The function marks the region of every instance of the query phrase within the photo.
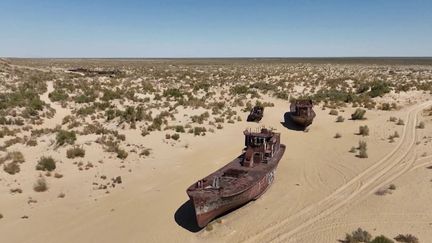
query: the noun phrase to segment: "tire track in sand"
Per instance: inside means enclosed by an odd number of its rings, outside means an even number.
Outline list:
[[[365,189],[376,188],[383,185],[376,181],[388,178],[394,179],[395,176],[399,176],[409,169],[409,168],[415,160],[409,163],[404,162],[404,159],[412,149],[416,138],[416,134],[417,114],[425,107],[432,104],[430,101],[415,106],[411,108],[406,116],[407,123],[404,127],[400,141],[394,149],[380,160],[340,187],[328,196],[314,204],[307,207],[301,210],[295,214],[287,218],[273,224],[256,234],[246,239],[246,242],[276,241],[295,242],[295,239],[288,239],[290,237],[324,217],[329,215],[338,209],[348,204],[359,196],[366,194],[371,191]],[[402,166],[403,169],[391,174],[386,174],[398,165],[405,163],[409,166]],[[387,183],[388,179],[383,181]]]

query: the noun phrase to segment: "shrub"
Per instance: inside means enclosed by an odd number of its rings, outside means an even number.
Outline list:
[[[36,139],[31,139],[25,144],[28,146],[32,146],[33,147],[38,145],[36,144],[38,144]]]
[[[62,90],[57,90],[57,89],[52,92],[48,94],[49,99],[53,102],[60,101],[64,101],[68,99],[68,94]]]
[[[386,111],[391,109],[391,107],[389,103],[382,103],[380,108],[382,109],[380,110],[386,110]]]
[[[397,120],[397,118],[395,117],[391,117],[390,116],[389,121],[394,122],[398,121]]]
[[[361,120],[365,119],[364,116],[366,112],[366,110],[359,108],[357,108],[353,114],[351,116],[352,120]]]
[[[67,156],[67,158],[84,157],[85,155],[85,150],[83,148],[76,146],[75,146],[72,148],[67,150],[66,154]]]
[[[361,158],[368,158],[367,151],[367,143],[364,141],[359,141],[359,152],[358,157]]]
[[[169,134],[165,134],[165,139],[170,139],[171,137],[171,135]]]
[[[334,137],[335,138],[340,138],[341,136],[341,134],[340,133],[336,133]]]
[[[48,171],[52,171],[56,168],[56,164],[55,160],[51,157],[47,157],[43,156],[44,157],[41,157],[36,166],[36,170]]]
[[[410,243],[419,243],[419,241],[417,237],[413,235],[409,234],[403,235],[404,234],[400,234],[394,238],[397,242]]]
[[[344,117],[340,116],[338,116],[336,120],[336,122],[344,122],[345,118],[344,120]]]
[[[363,125],[365,126],[360,126],[359,129],[359,135],[366,136],[370,135],[369,134],[369,129],[367,125]]]
[[[20,167],[18,163],[16,162],[11,162],[9,163],[4,165],[3,170],[9,174],[13,175],[20,172]]]
[[[185,130],[183,126],[182,125],[178,125],[175,127],[175,131],[178,133],[185,133]]]
[[[117,158],[123,159],[127,158],[128,154],[125,150],[117,147],[116,151],[117,155]]]
[[[338,111],[334,109],[333,109],[331,110],[330,110],[329,114],[332,115],[336,116],[337,114],[338,116]]]
[[[399,118],[396,124],[397,125],[404,125],[404,121],[403,120]]]
[[[397,189],[396,188],[395,184],[390,184],[388,189],[393,190]]]
[[[181,136],[177,133],[174,134],[170,137],[175,140],[178,140],[180,137]]]
[[[357,149],[355,149],[357,148],[353,146],[352,148],[351,146],[351,150],[350,148],[349,152],[354,153],[355,153]]]
[[[378,96],[382,96],[386,93],[390,92],[390,88],[388,83],[382,81],[378,81],[373,83],[370,91],[369,92],[369,96],[371,96],[373,98]]]
[[[40,177],[36,182],[33,187],[34,191],[39,192],[43,192],[47,190],[48,188],[46,181],[43,177]]]
[[[370,241],[372,237],[370,233],[360,228],[359,228],[355,231],[354,231],[350,234],[346,234],[345,241],[347,243],[353,243],[366,242],[370,242]]]
[[[394,241],[382,235],[380,236],[375,237],[372,241],[369,242],[371,243],[394,243]]]
[[[141,150],[143,151],[139,154],[142,156],[149,156],[150,154],[150,149],[146,148],[148,149]]]
[[[417,128],[422,129],[426,128],[425,127],[425,123],[423,121],[421,122],[420,122],[418,126],[417,127]]]
[[[74,131],[59,130],[56,137],[56,141],[57,145],[61,146],[67,143],[68,144],[74,144],[74,143],[76,139],[76,135]]]

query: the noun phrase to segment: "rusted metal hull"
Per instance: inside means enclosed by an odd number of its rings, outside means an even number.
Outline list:
[[[313,120],[315,117],[315,112],[313,112],[313,115],[309,116],[297,116],[292,114],[290,115],[292,120],[297,124],[301,126],[306,127],[312,124]]]
[[[285,151],[285,146],[281,144],[278,151],[269,163],[269,167],[262,174],[259,179],[255,181],[246,189],[237,194],[225,196],[221,195],[215,196],[214,193],[211,197],[206,192],[200,193],[193,192],[189,190],[187,192],[194,206],[198,227],[205,227],[211,220],[233,209],[235,209],[247,203],[260,197],[269,187],[273,182],[275,173],[277,166]],[[231,164],[239,163],[238,158],[219,170],[220,171],[229,168]]]
[[[294,103],[292,103],[290,107],[290,116],[293,121],[297,124],[304,127],[311,125],[316,115],[316,114],[311,107],[310,112],[308,115],[297,115],[296,112],[296,104]]]

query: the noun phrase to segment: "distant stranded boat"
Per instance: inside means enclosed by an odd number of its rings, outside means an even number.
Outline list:
[[[313,119],[314,119],[316,115],[314,111],[313,110],[313,104],[312,100],[308,99],[310,100],[297,100],[291,103],[290,110],[290,115],[293,121],[299,125],[306,127],[313,123]]]
[[[262,106],[258,106],[258,105],[254,107],[253,108],[247,118],[247,121],[250,122],[250,121],[259,122],[263,117],[264,111],[264,107]]]
[[[285,151],[285,145],[280,144],[280,134],[264,128],[254,133],[248,130],[244,131],[245,139],[245,148],[242,155],[215,172],[193,184],[187,189],[187,193],[194,206],[197,222],[200,227],[204,227],[212,220],[216,217],[230,210],[238,207],[261,196],[268,188],[272,184],[277,166]]]

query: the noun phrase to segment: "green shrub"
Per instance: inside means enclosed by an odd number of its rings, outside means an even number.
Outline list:
[[[394,243],[394,241],[382,235],[380,236],[375,237],[372,241],[369,242],[371,243]]]
[[[65,91],[56,89],[52,92],[48,94],[49,99],[53,102],[59,101],[63,101],[67,100],[69,96],[68,95]]]
[[[51,157],[47,157],[43,156],[44,157],[41,157],[36,166],[36,170],[48,171],[52,171],[56,168],[56,164],[55,160]]]
[[[390,87],[388,83],[386,82],[381,81],[377,81],[372,84],[371,89],[369,92],[369,96],[373,98],[375,97],[382,96],[386,93],[390,92]]]
[[[84,157],[85,155],[85,150],[82,148],[77,146],[73,146],[75,147],[68,149],[66,153],[67,157],[67,158]]]
[[[74,144],[74,143],[76,139],[76,133],[73,131],[59,130],[56,137],[56,142],[58,146],[61,146],[65,144]]]
[[[365,116],[366,110],[359,108],[357,108],[353,114],[351,116],[352,120],[361,120],[365,119],[364,114]]]

